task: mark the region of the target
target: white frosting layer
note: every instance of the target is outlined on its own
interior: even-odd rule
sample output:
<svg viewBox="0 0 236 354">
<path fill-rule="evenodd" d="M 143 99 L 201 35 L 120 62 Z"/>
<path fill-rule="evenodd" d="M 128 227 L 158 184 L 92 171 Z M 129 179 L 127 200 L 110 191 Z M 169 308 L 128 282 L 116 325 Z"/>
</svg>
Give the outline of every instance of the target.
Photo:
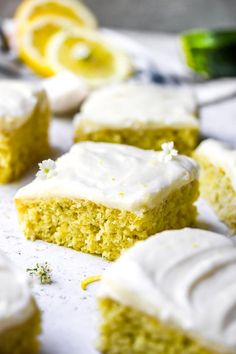
<svg viewBox="0 0 236 354">
<path fill-rule="evenodd" d="M 100 296 L 109 297 L 123 304 L 136 308 L 161 320 L 183 329 L 198 339 L 222 352 L 226 349 L 236 353 L 236 284 L 235 280 L 236 268 L 236 248 L 232 241 L 221 235 L 206 231 L 195 229 L 183 229 L 178 231 L 166 231 L 137 244 L 129 250 L 104 273 Z"/>
<path fill-rule="evenodd" d="M 175 189 L 187 184 L 198 177 L 198 168 L 196 163 L 191 159 L 185 156 L 178 156 L 167 162 L 163 162 L 163 153 L 159 152 L 144 150 L 135 147 L 116 144 L 85 142 L 75 144 L 69 152 L 57 160 L 55 172 L 51 178 L 46 180 L 36 179 L 30 184 L 18 191 L 16 198 L 57 197 L 81 198 L 110 207 L 122 210 L 139 211 L 143 209 L 154 207 L 159 202 L 166 198 L 169 193 Z"/>
<path fill-rule="evenodd" d="M 9 80 L 0 80 L 0 129 L 7 130 L 17 129 L 27 121 L 31 116 L 37 104 L 37 93 L 42 90 L 37 88 L 34 84 L 21 81 Z"/>
<path fill-rule="evenodd" d="M 205 157 L 211 163 L 217 167 L 223 169 L 230 179 L 233 187 L 236 191 L 236 150 L 231 149 L 228 145 L 222 143 L 212 139 L 209 139 L 202 142 L 196 150 L 197 155 Z"/>
<path fill-rule="evenodd" d="M 76 75 L 68 71 L 62 71 L 56 75 L 42 81 L 42 84 L 46 91 L 47 92 L 51 107 L 54 113 L 59 114 L 67 113 L 71 111 L 78 110 L 80 104 L 88 94 L 89 89 L 86 83 L 80 78 Z"/>
<path fill-rule="evenodd" d="M 181 128 L 199 128 L 199 124 L 198 120 L 195 116 L 196 108 L 196 103 L 192 93 L 188 88 L 172 88 L 148 84 L 124 83 L 117 85 L 103 88 L 92 94 L 82 107 L 81 113 L 76 116 L 74 121 L 75 129 L 80 129 L 87 133 L 107 128 L 112 129 L 119 129 L 130 128 L 134 129 L 147 128 L 160 128 L 164 127 Z"/>
<path fill-rule="evenodd" d="M 27 319 L 32 315 L 35 308 L 32 298 L 31 294 L 28 280 L 26 274 L 22 272 L 14 265 L 11 262 L 3 253 L 0 253 L 0 332 L 1 332 L 11 327 L 19 324 L 23 322 Z"/>
</svg>

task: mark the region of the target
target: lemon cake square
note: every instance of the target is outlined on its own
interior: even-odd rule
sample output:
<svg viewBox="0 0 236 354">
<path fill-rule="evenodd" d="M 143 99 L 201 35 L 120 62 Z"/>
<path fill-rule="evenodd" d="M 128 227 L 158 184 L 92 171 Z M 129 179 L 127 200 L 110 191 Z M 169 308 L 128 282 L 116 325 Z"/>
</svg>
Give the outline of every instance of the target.
<svg viewBox="0 0 236 354">
<path fill-rule="evenodd" d="M 47 161 L 43 163 L 37 177 L 32 183 L 18 191 L 15 198 L 20 223 L 27 238 L 32 240 L 39 239 L 86 252 L 100 255 L 110 260 L 117 258 L 124 249 L 133 245 L 136 241 L 144 239 L 156 232 L 166 229 L 179 228 L 190 225 L 195 221 L 196 209 L 193 204 L 198 196 L 198 167 L 195 161 L 185 156 L 178 155 L 172 144 L 163 147 L 166 151 L 159 152 L 140 149 L 135 147 L 118 144 L 83 142 L 74 145 L 70 151 L 55 162 Z"/>
<path fill-rule="evenodd" d="M 227 145 L 212 139 L 209 139 L 202 142 L 196 150 L 194 156 L 201 166 L 200 175 L 200 189 L 202 197 L 206 199 L 215 211 L 221 221 L 225 223 L 229 228 L 231 233 L 236 234 L 236 150 L 232 149 Z"/>
<path fill-rule="evenodd" d="M 101 353 L 108 354 L 236 354 L 236 312 L 235 308 L 236 288 L 235 280 L 236 264 L 236 246 L 231 240 L 222 235 L 203 230 L 186 228 L 181 230 L 165 231 L 137 244 L 125 253 L 104 272 L 98 298 L 98 302 L 101 315 L 100 337 L 98 345 Z"/>
<path fill-rule="evenodd" d="M 89 141 L 118 143 L 136 146 L 145 149 L 161 150 L 161 144 L 169 141 L 173 141 L 179 153 L 189 155 L 197 144 L 199 132 L 199 122 L 197 118 L 197 106 L 193 93 L 187 88 L 175 88 L 151 84 L 129 83 L 125 83 L 103 88 L 93 93 L 85 102 L 82 106 L 81 111 L 74 119 L 75 141 Z"/>
<path fill-rule="evenodd" d="M 41 325 L 40 312 L 33 297 L 32 296 L 29 281 L 26 274 L 22 271 L 7 258 L 4 253 L 0 252 L 0 354 L 37 354 L 40 347 L 38 337 L 41 331 Z"/>
<path fill-rule="evenodd" d="M 0 83 L 0 183 L 7 183 L 18 178 L 32 166 L 34 162 L 38 161 L 45 157 L 49 150 L 48 139 L 48 130 L 50 118 L 50 111 L 48 101 L 45 93 L 37 84 L 27 83 L 22 81 L 6 80 L 1 80 Z"/>
</svg>

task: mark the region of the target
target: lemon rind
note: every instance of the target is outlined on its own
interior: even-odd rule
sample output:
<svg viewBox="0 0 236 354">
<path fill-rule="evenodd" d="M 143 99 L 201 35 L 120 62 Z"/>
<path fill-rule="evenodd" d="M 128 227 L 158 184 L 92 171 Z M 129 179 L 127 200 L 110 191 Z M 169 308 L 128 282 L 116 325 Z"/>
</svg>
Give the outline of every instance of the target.
<svg viewBox="0 0 236 354">
<path fill-rule="evenodd" d="M 94 276 L 93 276 L 86 278 L 81 282 L 81 286 L 82 290 L 86 291 L 88 286 L 89 285 L 95 282 L 101 281 L 102 278 L 101 275 L 96 275 Z"/>
<path fill-rule="evenodd" d="M 95 28 L 97 27 L 97 21 L 94 15 L 93 14 L 85 5 L 78 1 L 70 0 L 50 0 L 50 2 L 55 2 L 55 4 L 60 3 L 67 7 L 69 7 L 75 9 L 76 14 L 77 13 L 81 15 L 79 16 L 84 23 L 84 27 Z M 35 4 L 42 4 L 48 2 L 48 0 L 24 0 L 18 7 L 16 11 L 15 18 L 15 19 L 17 23 L 21 28 L 21 24 L 23 26 L 29 22 L 32 22 L 27 20 L 29 17 L 32 10 L 35 6 Z M 65 18 L 71 19 L 70 18 L 70 17 L 65 16 Z M 79 24 L 75 21 L 77 25 Z M 45 15 L 47 15 L 46 12 Z"/>
</svg>

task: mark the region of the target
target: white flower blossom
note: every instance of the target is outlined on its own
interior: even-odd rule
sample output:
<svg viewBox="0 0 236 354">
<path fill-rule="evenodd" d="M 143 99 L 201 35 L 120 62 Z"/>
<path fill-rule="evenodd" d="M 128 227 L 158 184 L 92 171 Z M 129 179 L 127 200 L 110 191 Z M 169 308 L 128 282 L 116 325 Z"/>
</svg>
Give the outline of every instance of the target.
<svg viewBox="0 0 236 354">
<path fill-rule="evenodd" d="M 43 162 L 38 164 L 39 166 L 39 170 L 36 175 L 36 177 L 43 180 L 48 179 L 54 176 L 55 174 L 56 164 L 54 160 L 48 159 L 49 160 L 44 160 Z"/>
<path fill-rule="evenodd" d="M 164 143 L 161 145 L 162 151 L 163 149 L 162 155 L 162 159 L 164 162 L 168 162 L 172 160 L 173 158 L 174 157 L 178 155 L 178 151 L 175 149 L 174 148 L 174 143 L 172 142 L 167 142 L 169 143 Z"/>
</svg>

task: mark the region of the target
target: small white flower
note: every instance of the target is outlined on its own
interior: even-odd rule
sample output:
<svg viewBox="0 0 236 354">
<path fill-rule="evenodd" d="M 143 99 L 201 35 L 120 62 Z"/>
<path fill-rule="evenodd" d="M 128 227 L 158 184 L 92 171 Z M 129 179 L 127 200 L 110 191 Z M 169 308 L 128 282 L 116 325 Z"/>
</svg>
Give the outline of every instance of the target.
<svg viewBox="0 0 236 354">
<path fill-rule="evenodd" d="M 169 143 L 164 143 L 161 145 L 162 151 L 163 149 L 162 158 L 164 162 L 168 162 L 172 160 L 173 158 L 174 157 L 178 155 L 178 151 L 175 149 L 174 148 L 174 143 L 172 142 L 167 142 Z"/>
<path fill-rule="evenodd" d="M 55 174 L 56 164 L 54 160 L 48 159 L 49 160 L 44 160 L 43 162 L 38 164 L 39 166 L 39 170 L 36 175 L 36 177 L 43 180 L 48 179 L 54 176 Z"/>
</svg>

